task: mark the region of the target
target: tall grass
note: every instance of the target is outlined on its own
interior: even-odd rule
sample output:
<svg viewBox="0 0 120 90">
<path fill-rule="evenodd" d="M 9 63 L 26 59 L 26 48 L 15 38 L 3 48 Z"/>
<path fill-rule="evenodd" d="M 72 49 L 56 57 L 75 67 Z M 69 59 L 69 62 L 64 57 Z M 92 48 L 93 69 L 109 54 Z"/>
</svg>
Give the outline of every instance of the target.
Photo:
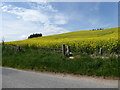
<svg viewBox="0 0 120 90">
<path fill-rule="evenodd" d="M 28 69 L 38 71 L 46 71 L 53 72 L 68 73 L 84 75 L 88 75 L 93 76 L 91 75 L 100 76 L 104 76 L 109 77 L 107 76 L 114 77 L 119 77 L 118 72 L 118 59 L 113 57 L 109 58 L 110 59 L 106 59 L 98 58 L 94 59 L 87 55 L 81 54 L 80 57 L 72 60 L 67 57 L 63 57 L 61 54 L 61 53 L 52 52 L 36 48 L 30 47 L 23 47 L 24 51 L 22 52 L 17 52 L 10 48 L 9 49 L 9 45 L 4 47 L 7 47 L 3 49 L 3 51 L 2 58 L 3 56 L 2 62 L 2 66 L 10 67 L 14 68 L 23 69 Z M 120 70 L 120 67 L 119 68 Z"/>
</svg>

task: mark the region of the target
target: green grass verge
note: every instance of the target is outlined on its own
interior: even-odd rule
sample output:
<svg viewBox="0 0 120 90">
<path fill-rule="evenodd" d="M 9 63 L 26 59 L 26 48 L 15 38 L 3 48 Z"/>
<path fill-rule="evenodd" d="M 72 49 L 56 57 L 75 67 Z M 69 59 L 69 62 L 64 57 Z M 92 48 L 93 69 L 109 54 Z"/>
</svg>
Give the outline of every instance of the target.
<svg viewBox="0 0 120 90">
<path fill-rule="evenodd" d="M 2 66 L 10 67 L 14 68 L 23 69 L 28 69 L 38 71 L 46 71 L 53 72 L 68 73 L 84 75 L 88 75 L 92 76 L 93 75 L 98 76 L 102 76 L 119 77 L 118 72 L 118 59 L 113 57 L 112 57 L 108 59 L 104 59 L 98 58 L 94 59 L 87 55 L 81 55 L 81 58 L 77 58 L 72 60 L 67 57 L 63 57 L 61 54 L 61 53 L 50 52 L 46 50 L 38 49 L 34 47 L 23 47 L 24 51 L 25 52 L 16 52 L 12 49 L 8 47 L 10 46 L 4 46 L 7 48 L 3 48 L 2 57 Z"/>
</svg>

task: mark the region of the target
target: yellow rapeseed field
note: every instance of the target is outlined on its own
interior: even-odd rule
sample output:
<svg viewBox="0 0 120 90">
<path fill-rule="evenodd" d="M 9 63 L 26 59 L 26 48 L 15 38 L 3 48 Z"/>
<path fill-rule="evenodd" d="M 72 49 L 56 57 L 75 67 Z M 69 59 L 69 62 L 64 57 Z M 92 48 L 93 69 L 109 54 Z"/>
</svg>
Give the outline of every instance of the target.
<svg viewBox="0 0 120 90">
<path fill-rule="evenodd" d="M 45 48 L 61 48 L 61 45 L 64 44 L 71 46 L 71 49 L 78 51 L 94 51 L 98 49 L 99 48 L 103 48 L 103 50 L 106 50 L 110 52 L 116 52 L 116 50 L 117 50 L 119 46 L 118 39 L 118 26 L 117 28 L 113 28 L 100 30 L 91 31 L 93 30 L 85 31 L 79 31 L 67 33 L 56 35 L 52 35 L 40 37 L 28 39 L 19 41 L 7 42 L 6 43 L 6 44 L 23 45 L 33 46 Z"/>
</svg>

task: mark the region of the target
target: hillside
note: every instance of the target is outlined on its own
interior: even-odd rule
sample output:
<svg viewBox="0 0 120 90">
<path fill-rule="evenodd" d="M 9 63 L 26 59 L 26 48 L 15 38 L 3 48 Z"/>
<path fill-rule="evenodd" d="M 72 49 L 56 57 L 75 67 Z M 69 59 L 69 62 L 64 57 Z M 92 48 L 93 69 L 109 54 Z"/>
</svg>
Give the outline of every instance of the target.
<svg viewBox="0 0 120 90">
<path fill-rule="evenodd" d="M 117 48 L 118 38 L 118 28 L 111 28 L 107 29 L 99 30 L 91 31 L 93 30 L 85 31 L 79 31 L 67 33 L 62 34 L 54 35 L 45 36 L 36 38 L 29 39 L 18 41 L 11 42 L 7 42 L 8 44 L 23 45 L 33 46 L 33 45 L 38 47 L 51 48 L 57 48 L 61 47 L 62 44 L 70 45 L 71 47 L 72 48 L 76 50 L 89 48 L 89 49 L 93 50 L 99 47 L 102 47 L 110 51 L 116 48 Z"/>
<path fill-rule="evenodd" d="M 39 71 L 43 72 L 45 71 L 59 73 L 66 73 L 82 75 L 95 76 L 101 76 L 105 78 L 108 77 L 112 78 L 116 78 L 119 76 L 118 71 L 118 61 L 119 48 L 118 41 L 118 28 L 110 28 L 112 29 L 107 29 L 95 31 L 79 31 L 61 34 L 57 35 L 53 35 L 36 38 L 28 39 L 20 41 L 10 42 L 5 42 L 8 44 L 21 45 L 22 50 L 18 50 L 18 47 L 10 45 L 4 45 L 3 43 L 2 54 L 2 66 L 28 70 Z M 67 54 L 66 57 L 63 56 L 61 51 L 61 47 L 62 44 L 69 45 L 71 46 L 72 56 L 74 58 L 70 58 Z M 47 49 L 49 48 L 60 48 L 60 49 L 57 50 L 53 49 Z"/>
<path fill-rule="evenodd" d="M 109 29 L 98 30 L 90 31 L 79 31 L 67 33 L 55 35 L 47 36 L 41 38 L 50 39 L 58 39 L 71 38 L 93 38 L 100 37 L 108 35 L 112 36 L 110 35 L 117 35 L 118 31 L 118 28 L 111 28 Z"/>
</svg>

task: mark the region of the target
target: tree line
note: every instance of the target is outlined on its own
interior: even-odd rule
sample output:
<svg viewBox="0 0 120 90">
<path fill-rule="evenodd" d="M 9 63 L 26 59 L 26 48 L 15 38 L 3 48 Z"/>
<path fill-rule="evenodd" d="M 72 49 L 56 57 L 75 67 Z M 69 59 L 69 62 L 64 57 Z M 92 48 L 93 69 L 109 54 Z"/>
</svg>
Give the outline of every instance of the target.
<svg viewBox="0 0 120 90">
<path fill-rule="evenodd" d="M 96 29 L 92 29 L 92 31 L 97 30 L 103 30 L 105 28 L 100 28 Z"/>
<path fill-rule="evenodd" d="M 35 34 L 30 34 L 32 35 L 28 36 L 28 39 L 36 37 L 42 37 L 42 34 L 40 32 L 39 34 L 37 33 Z"/>
</svg>

